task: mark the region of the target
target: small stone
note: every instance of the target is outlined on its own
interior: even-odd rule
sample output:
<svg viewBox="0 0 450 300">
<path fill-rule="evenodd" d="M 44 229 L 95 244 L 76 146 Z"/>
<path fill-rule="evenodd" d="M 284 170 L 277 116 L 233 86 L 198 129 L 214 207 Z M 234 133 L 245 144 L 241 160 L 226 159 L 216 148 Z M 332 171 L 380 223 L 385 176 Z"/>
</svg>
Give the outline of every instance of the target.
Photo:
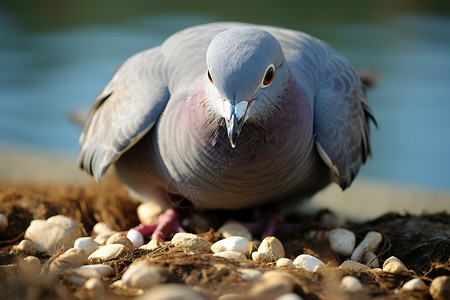
<svg viewBox="0 0 450 300">
<path fill-rule="evenodd" d="M 33 220 L 25 233 L 25 238 L 33 242 L 36 247 L 37 251 L 47 253 L 45 254 L 53 255 L 55 251 L 63 247 L 67 249 L 72 247 L 76 239 L 81 236 L 81 231 L 77 223 L 76 223 L 71 219 L 64 216 L 59 215 L 51 217 L 47 220 Z"/>
<path fill-rule="evenodd" d="M 139 219 L 142 224 L 153 224 L 157 223 L 158 219 L 158 217 L 162 214 L 163 210 L 164 210 L 162 206 L 158 204 L 158 201 L 146 201 L 138 206 L 137 209 L 137 215 Z"/>
<path fill-rule="evenodd" d="M 363 287 L 359 279 L 353 276 L 346 276 L 342 278 L 340 287 L 345 291 L 351 293 L 358 292 L 363 290 Z"/>
<path fill-rule="evenodd" d="M 419 290 L 423 290 L 427 288 L 427 287 L 421 278 L 413 278 L 405 283 L 401 288 L 400 291 L 403 292 L 415 291 Z"/>
<path fill-rule="evenodd" d="M 320 241 L 328 239 L 328 230 L 310 230 L 304 234 L 304 238 L 307 239 L 317 240 Z"/>
<path fill-rule="evenodd" d="M 0 234 L 4 232 L 7 229 L 8 225 L 8 221 L 7 217 L 3 214 L 0 214 Z"/>
<path fill-rule="evenodd" d="M 303 300 L 303 299 L 300 295 L 293 293 L 287 293 L 285 294 L 280 296 L 274 299 L 275 300 Z"/>
<path fill-rule="evenodd" d="M 130 265 L 123 275 L 122 280 L 130 287 L 146 289 L 164 282 L 168 279 L 161 272 L 159 268 L 155 266 L 145 262 L 137 262 Z"/>
<path fill-rule="evenodd" d="M 377 256 L 377 255 L 372 252 L 369 252 L 365 253 L 363 261 L 365 265 L 369 266 L 371 268 L 378 268 L 379 266 L 379 262 Z"/>
<path fill-rule="evenodd" d="M 281 258 L 276 261 L 276 266 L 279 267 L 294 267 L 293 261 L 291 259 L 285 258 Z"/>
<path fill-rule="evenodd" d="M 240 269 L 237 270 L 241 273 L 241 278 L 245 281 L 253 281 L 260 278 L 262 276 L 262 272 L 256 269 L 244 268 Z"/>
<path fill-rule="evenodd" d="M 94 265 L 87 265 L 76 268 L 71 269 L 69 280 L 72 283 L 78 285 L 83 285 L 90 278 L 101 278 L 112 275 L 114 274 L 114 270 L 111 266 L 100 264 L 96 264 Z"/>
<path fill-rule="evenodd" d="M 243 254 L 240 252 L 229 250 L 225 251 L 224 251 L 216 253 L 212 256 L 219 257 L 220 257 L 228 259 L 232 259 L 242 261 L 247 261 L 247 257 Z"/>
<path fill-rule="evenodd" d="M 399 259 L 393 256 L 390 256 L 383 264 L 383 271 L 386 272 L 394 274 L 404 274 L 409 273 L 409 271 Z"/>
<path fill-rule="evenodd" d="M 188 233 L 176 233 L 172 239 L 171 241 L 173 245 L 182 248 L 187 251 L 191 251 L 203 253 L 209 253 L 210 251 L 210 244 L 204 239 L 194 234 Z"/>
<path fill-rule="evenodd" d="M 382 236 L 379 232 L 371 231 L 369 232 L 368 232 L 364 238 L 360 243 L 354 250 L 350 258 L 351 260 L 355 261 L 362 262 L 365 253 L 370 252 L 375 252 L 382 240 Z"/>
<path fill-rule="evenodd" d="M 336 253 L 343 256 L 347 257 L 351 255 L 354 249 L 356 239 L 355 235 L 352 231 L 342 228 L 337 228 L 329 231 L 328 237 L 331 249 Z"/>
<path fill-rule="evenodd" d="M 131 241 L 133 245 L 137 248 L 143 245 L 144 243 L 144 238 L 140 232 L 136 230 L 132 229 L 131 229 L 127 232 L 127 236 L 126 237 Z"/>
<path fill-rule="evenodd" d="M 329 212 L 326 212 L 321 215 L 319 220 L 320 224 L 326 227 L 339 227 L 345 225 L 346 221 L 344 217 L 334 212 L 333 212 L 327 211 Z"/>
<path fill-rule="evenodd" d="M 300 254 L 293 262 L 293 264 L 298 267 L 313 272 L 316 266 L 320 264 L 324 265 L 325 266 L 323 262 L 319 259 L 313 256 L 305 254 Z"/>
<path fill-rule="evenodd" d="M 258 251 L 252 253 L 252 259 L 255 261 L 274 262 L 281 258 L 285 257 L 284 247 L 280 241 L 276 237 L 270 236 L 263 240 L 258 248 Z"/>
<path fill-rule="evenodd" d="M 52 262 L 50 266 L 50 272 L 56 275 L 68 268 L 72 268 L 77 267 L 88 264 L 87 255 L 83 249 L 75 248 L 70 248 L 66 252 L 59 256 L 54 260 Z"/>
<path fill-rule="evenodd" d="M 236 251 L 241 253 L 248 257 L 252 248 L 251 244 L 250 243 L 246 238 L 238 236 L 233 236 L 220 240 L 212 245 L 211 246 L 211 250 L 213 253 L 217 253 L 225 251 Z"/>
<path fill-rule="evenodd" d="M 105 233 L 113 233 L 115 232 L 110 226 L 103 222 L 99 222 L 95 224 L 93 228 L 93 235 L 97 235 Z"/>
<path fill-rule="evenodd" d="M 222 295 L 215 300 L 243 300 L 243 299 L 242 295 L 238 294 L 233 294 L 234 293 L 230 294 L 226 294 Z"/>
<path fill-rule="evenodd" d="M 433 299 L 434 300 L 448 300 L 450 297 L 449 298 L 450 292 L 450 276 L 439 276 L 435 278 L 434 278 L 430 286 L 430 293 Z"/>
<path fill-rule="evenodd" d="M 158 285 L 152 288 L 136 299 L 137 300 L 170 300 L 174 299 L 179 300 L 208 300 L 208 298 L 201 294 L 202 293 L 197 292 L 187 285 L 181 284 L 164 284 L 162 285 Z"/>
<path fill-rule="evenodd" d="M 40 273 L 41 269 L 41 265 L 40 261 L 37 257 L 33 256 L 28 256 L 21 260 L 19 264 L 21 271 L 29 275 L 36 275 Z"/>
<path fill-rule="evenodd" d="M 345 260 L 339 267 L 339 268 L 346 269 L 361 270 L 359 271 L 371 270 L 371 268 L 361 263 L 359 263 L 355 261 L 349 260 Z"/>
<path fill-rule="evenodd" d="M 88 256 L 101 246 L 100 245 L 100 244 L 96 242 L 93 238 L 89 237 L 81 237 L 74 241 L 74 248 L 76 248 L 83 249 Z"/>
<path fill-rule="evenodd" d="M 164 243 L 165 242 L 160 239 L 151 239 L 149 243 L 141 246 L 140 248 L 148 250 L 153 250 L 165 245 Z"/>
<path fill-rule="evenodd" d="M 105 245 L 107 241 L 112 235 L 116 233 L 117 232 L 104 232 L 106 233 L 101 233 L 96 236 L 94 240 L 96 242 L 101 245 Z"/>
<path fill-rule="evenodd" d="M 102 279 L 94 277 L 89 279 L 84 283 L 83 287 L 87 292 L 89 297 L 87 298 L 89 299 L 104 298 L 102 297 L 106 289 Z"/>
<path fill-rule="evenodd" d="M 269 271 L 264 273 L 261 277 L 251 288 L 249 292 L 249 295 L 262 297 L 264 299 L 271 299 L 292 292 L 294 287 L 293 283 L 290 277 L 285 272 L 276 270 L 274 271 Z"/>
<path fill-rule="evenodd" d="M 104 261 L 117 258 L 126 248 L 124 245 L 120 244 L 110 244 L 108 245 L 102 246 L 95 251 L 90 255 L 89 255 L 88 259 L 91 260 L 95 258 L 99 258 L 100 260 Z"/>
<path fill-rule="evenodd" d="M 252 240 L 252 236 L 248 229 L 241 223 L 239 222 L 229 222 L 231 223 L 227 223 L 220 227 L 217 231 L 223 233 L 221 234 L 226 238 L 233 236 L 238 236 L 243 237 L 250 241 Z"/>
<path fill-rule="evenodd" d="M 17 245 L 16 249 L 23 253 L 27 255 L 35 256 L 36 254 L 36 247 L 33 242 L 32 242 L 28 240 L 24 239 Z"/>
<path fill-rule="evenodd" d="M 135 247 L 133 243 L 126 237 L 120 232 L 117 232 L 110 236 L 106 242 L 107 246 L 109 244 L 121 244 L 125 246 L 126 248 L 130 249 L 134 249 Z"/>
</svg>

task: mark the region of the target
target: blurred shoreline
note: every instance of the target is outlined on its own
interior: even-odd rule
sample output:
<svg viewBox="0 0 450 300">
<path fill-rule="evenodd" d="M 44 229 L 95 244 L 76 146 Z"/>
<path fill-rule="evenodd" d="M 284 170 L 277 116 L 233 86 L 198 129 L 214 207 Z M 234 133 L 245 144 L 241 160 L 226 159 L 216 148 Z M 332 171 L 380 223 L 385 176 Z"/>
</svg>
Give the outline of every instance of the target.
<svg viewBox="0 0 450 300">
<path fill-rule="evenodd" d="M 450 191 L 421 187 L 417 187 L 394 183 L 363 178 L 357 178 L 350 188 L 342 192 L 339 187 L 333 184 L 315 195 L 311 201 L 302 202 L 297 208 L 303 212 L 314 212 L 322 208 L 326 208 L 341 215 L 351 221 L 362 221 L 375 218 L 389 212 L 419 215 L 423 213 L 429 213 L 450 212 Z M 67 156 L 28 152 L 24 150 L 15 150 L 9 149 L 0 151 L 0 186 L 20 184 L 69 184 L 77 186 L 94 183 L 94 180 L 83 171 L 79 169 L 75 158 Z"/>
</svg>

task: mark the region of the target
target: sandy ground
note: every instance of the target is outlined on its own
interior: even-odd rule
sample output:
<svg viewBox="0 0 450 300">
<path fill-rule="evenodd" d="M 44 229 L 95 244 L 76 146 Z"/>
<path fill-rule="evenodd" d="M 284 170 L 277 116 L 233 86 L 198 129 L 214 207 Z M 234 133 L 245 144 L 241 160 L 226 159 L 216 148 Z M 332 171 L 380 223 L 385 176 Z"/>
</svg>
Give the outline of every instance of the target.
<svg viewBox="0 0 450 300">
<path fill-rule="evenodd" d="M 313 201 L 307 201 L 299 205 L 298 209 L 304 212 L 314 212 L 321 208 L 327 208 L 343 216 L 348 220 L 361 221 L 372 219 L 389 212 L 406 213 L 414 214 L 446 212 L 450 212 L 450 191 L 442 191 L 418 187 L 408 186 L 361 178 L 357 178 L 350 188 L 343 192 L 334 184 L 314 196 Z M 78 168 L 75 158 L 40 153 L 32 154 L 22 151 L 0 151 L 0 182 L 7 183 L 27 182 L 40 183 L 65 183 L 80 185 L 94 181 L 91 177 Z"/>
</svg>

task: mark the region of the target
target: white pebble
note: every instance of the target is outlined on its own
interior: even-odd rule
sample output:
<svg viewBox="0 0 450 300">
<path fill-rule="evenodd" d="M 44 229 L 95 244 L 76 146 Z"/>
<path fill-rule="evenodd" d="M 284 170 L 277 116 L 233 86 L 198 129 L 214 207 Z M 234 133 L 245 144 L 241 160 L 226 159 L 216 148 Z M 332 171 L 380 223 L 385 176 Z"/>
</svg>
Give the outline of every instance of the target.
<svg viewBox="0 0 450 300">
<path fill-rule="evenodd" d="M 162 206 L 158 204 L 160 202 L 158 201 L 146 201 L 138 206 L 137 209 L 137 215 L 139 219 L 142 224 L 153 224 L 157 223 L 158 219 L 158 217 L 162 214 L 163 210 Z"/>
<path fill-rule="evenodd" d="M 146 289 L 161 283 L 165 282 L 167 278 L 161 272 L 159 268 L 155 266 L 145 262 L 138 262 L 130 265 L 123 275 L 122 280 L 129 286 L 135 288 L 139 288 Z"/>
<path fill-rule="evenodd" d="M 263 273 L 260 271 L 256 269 L 244 268 L 240 269 L 237 270 L 241 273 L 241 278 L 245 281 L 253 281 L 260 278 L 261 277 Z"/>
<path fill-rule="evenodd" d="M 92 299 L 103 298 L 102 295 L 104 294 L 105 290 L 105 286 L 101 278 L 92 277 L 94 278 L 90 278 L 84 283 L 83 287 L 87 292 L 89 296 L 88 299 Z"/>
<path fill-rule="evenodd" d="M 241 253 L 248 257 L 250 253 L 252 246 L 249 241 L 249 240 L 243 237 L 237 236 L 232 236 L 218 241 L 212 245 L 211 246 L 211 250 L 213 253 L 217 253 L 225 251 L 236 251 Z"/>
<path fill-rule="evenodd" d="M 433 299 L 434 300 L 447 300 L 449 299 L 450 291 L 450 276 L 439 276 L 435 278 L 434 278 L 430 286 L 430 293 Z"/>
<path fill-rule="evenodd" d="M 276 261 L 276 266 L 279 267 L 294 267 L 293 261 L 291 259 L 285 258 L 281 258 Z"/>
<path fill-rule="evenodd" d="M 399 259 L 394 256 L 390 256 L 383 264 L 383 271 L 386 272 L 394 274 L 404 274 L 409 273 L 409 271 L 405 266 Z"/>
<path fill-rule="evenodd" d="M 243 254 L 240 252 L 228 250 L 226 251 L 224 251 L 216 253 L 212 256 L 227 258 L 228 259 L 233 259 L 241 261 L 247 261 L 247 257 Z"/>
<path fill-rule="evenodd" d="M 108 244 L 110 245 L 106 245 L 99 248 L 91 254 L 88 256 L 89 260 L 91 260 L 97 258 L 103 261 L 114 259 L 120 256 L 120 255 L 126 248 L 124 245 L 120 244 Z"/>
<path fill-rule="evenodd" d="M 275 270 L 273 271 L 269 271 L 264 273 L 259 280 L 257 280 L 253 286 L 249 289 L 249 295 L 263 299 L 272 299 L 285 294 L 292 292 L 294 287 L 293 283 L 290 277 L 286 272 L 282 271 Z"/>
<path fill-rule="evenodd" d="M 33 256 L 28 256 L 27 258 L 26 256 L 20 264 L 22 271 L 24 271 L 29 275 L 36 275 L 40 273 L 41 269 L 41 265 L 40 261 L 37 257 Z"/>
<path fill-rule="evenodd" d="M 415 291 L 419 290 L 423 290 L 427 288 L 425 284 L 422 279 L 418 278 L 413 278 L 405 283 L 401 288 L 400 291 L 402 292 Z"/>
<path fill-rule="evenodd" d="M 240 236 L 245 238 L 249 241 L 253 240 L 252 239 L 252 235 L 248 230 L 242 223 L 238 222 L 232 222 L 225 224 L 218 229 L 217 231 L 222 233 L 225 239 L 231 236 Z"/>
<path fill-rule="evenodd" d="M 84 250 L 76 248 L 71 248 L 51 262 L 50 267 L 50 272 L 56 274 L 61 272 L 68 268 L 78 267 L 84 265 L 88 264 L 87 256 Z"/>
<path fill-rule="evenodd" d="M 89 278 L 102 278 L 114 274 L 114 270 L 111 266 L 99 264 L 95 265 L 87 265 L 76 268 L 71 269 L 70 272 L 69 281 L 74 284 L 79 285 L 84 285 Z"/>
<path fill-rule="evenodd" d="M 187 251 L 191 251 L 203 253 L 209 253 L 210 251 L 210 244 L 204 239 L 194 234 L 188 233 L 176 233 L 172 239 L 171 241 L 174 246 L 180 247 Z"/>
<path fill-rule="evenodd" d="M 93 228 L 93 235 L 97 235 L 105 233 L 113 233 L 115 232 L 110 226 L 103 222 L 99 222 L 95 224 Z"/>
<path fill-rule="evenodd" d="M 136 230 L 132 229 L 131 228 L 128 232 L 126 237 L 131 241 L 136 248 L 137 248 L 143 245 L 144 243 L 144 238 L 140 232 Z"/>
<path fill-rule="evenodd" d="M 18 250 L 23 253 L 28 255 L 32 255 L 32 256 L 36 255 L 36 247 L 33 242 L 32 242 L 28 240 L 24 239 L 17 245 L 17 250 Z"/>
<path fill-rule="evenodd" d="M 377 255 L 372 252 L 366 252 L 363 259 L 363 263 L 371 268 L 379 268 L 379 262 L 377 256 Z"/>
<path fill-rule="evenodd" d="M 106 242 L 107 246 L 109 244 L 121 244 L 125 246 L 126 248 L 130 249 L 134 249 L 135 247 L 133 243 L 126 237 L 124 236 L 122 232 L 117 232 L 110 236 Z"/>
<path fill-rule="evenodd" d="M 145 292 L 144 294 L 137 298 L 134 299 L 139 300 L 167 300 L 171 299 L 184 300 L 205 300 L 210 299 L 197 292 L 187 285 L 183 284 L 161 284 L 163 285 L 158 285 Z"/>
<path fill-rule="evenodd" d="M 0 214 L 0 234 L 4 232 L 8 226 L 8 220 L 4 214 Z"/>
<path fill-rule="evenodd" d="M 333 227 L 337 227 L 345 225 L 346 221 L 345 217 L 342 216 L 334 212 L 324 212 L 320 217 L 319 221 L 321 225 L 326 226 Z"/>
<path fill-rule="evenodd" d="M 363 271 L 366 270 L 366 271 L 371 270 L 371 268 L 361 263 L 355 261 L 349 260 L 345 260 L 339 267 L 339 268 L 346 269 L 350 269 Z"/>
<path fill-rule="evenodd" d="M 362 291 L 363 287 L 359 279 L 353 276 L 346 276 L 342 278 L 340 287 L 345 291 L 348 292 L 352 293 L 360 291 Z"/>
<path fill-rule="evenodd" d="M 33 220 L 25 233 L 25 238 L 33 242 L 36 247 L 37 251 L 47 253 L 45 254 L 53 255 L 55 251 L 63 247 L 67 249 L 72 247 L 76 239 L 81 236 L 81 231 L 77 223 L 68 217 L 59 215 L 51 217 L 47 220 Z"/>
<path fill-rule="evenodd" d="M 286 293 L 274 299 L 275 300 L 303 300 L 303 299 L 300 295 L 293 293 Z"/>
<path fill-rule="evenodd" d="M 112 235 L 116 233 L 117 232 L 104 232 L 106 233 L 101 233 L 96 236 L 94 240 L 99 244 L 101 245 L 105 245 L 107 241 Z"/>
<path fill-rule="evenodd" d="M 368 252 L 375 252 L 382 240 L 382 236 L 379 232 L 371 231 L 369 232 L 368 232 L 364 238 L 357 247 L 356 247 L 351 256 L 351 260 L 355 261 L 362 262 L 365 253 Z"/>
<path fill-rule="evenodd" d="M 320 264 L 324 265 L 325 266 L 323 262 L 315 257 L 310 255 L 304 254 L 300 254 L 293 262 L 293 264 L 298 267 L 313 272 L 316 266 Z"/>
<path fill-rule="evenodd" d="M 74 241 L 74 248 L 76 248 L 83 249 L 86 253 L 88 256 L 101 246 L 100 245 L 100 244 L 90 237 L 81 237 Z"/>
<path fill-rule="evenodd" d="M 352 231 L 342 228 L 337 228 L 329 231 L 328 237 L 331 249 L 336 253 L 343 256 L 347 257 L 351 255 L 354 249 L 356 239 L 355 235 Z"/>
<path fill-rule="evenodd" d="M 274 262 L 281 258 L 285 257 L 284 247 L 280 241 L 276 237 L 270 236 L 263 240 L 258 248 L 258 251 L 252 253 L 252 260 L 257 261 Z"/>
<path fill-rule="evenodd" d="M 143 249 L 149 250 L 153 250 L 162 246 L 164 246 L 164 242 L 160 239 L 153 239 L 149 241 L 150 242 L 146 244 L 141 246 L 140 248 Z"/>
</svg>

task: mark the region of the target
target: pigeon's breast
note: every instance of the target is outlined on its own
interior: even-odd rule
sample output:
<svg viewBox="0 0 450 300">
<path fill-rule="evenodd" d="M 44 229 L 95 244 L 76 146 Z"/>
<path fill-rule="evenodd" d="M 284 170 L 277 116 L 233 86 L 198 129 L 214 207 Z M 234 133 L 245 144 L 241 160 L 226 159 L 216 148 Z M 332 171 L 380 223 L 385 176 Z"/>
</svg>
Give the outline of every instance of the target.
<svg viewBox="0 0 450 300">
<path fill-rule="evenodd" d="M 321 170 L 322 164 L 313 146 L 312 112 L 306 99 L 302 99 L 298 89 L 286 90 L 280 103 L 270 116 L 261 123 L 246 122 L 237 141 L 236 147 L 232 148 L 228 138 L 224 120 L 214 115 L 207 104 L 203 88 L 192 89 L 184 101 L 171 109 L 171 114 L 162 118 L 157 131 L 157 140 L 158 150 L 168 184 L 168 188 L 189 199 L 198 207 L 211 208 L 236 209 L 260 204 L 282 198 L 301 191 L 308 191 L 317 179 L 315 174 Z"/>
</svg>

